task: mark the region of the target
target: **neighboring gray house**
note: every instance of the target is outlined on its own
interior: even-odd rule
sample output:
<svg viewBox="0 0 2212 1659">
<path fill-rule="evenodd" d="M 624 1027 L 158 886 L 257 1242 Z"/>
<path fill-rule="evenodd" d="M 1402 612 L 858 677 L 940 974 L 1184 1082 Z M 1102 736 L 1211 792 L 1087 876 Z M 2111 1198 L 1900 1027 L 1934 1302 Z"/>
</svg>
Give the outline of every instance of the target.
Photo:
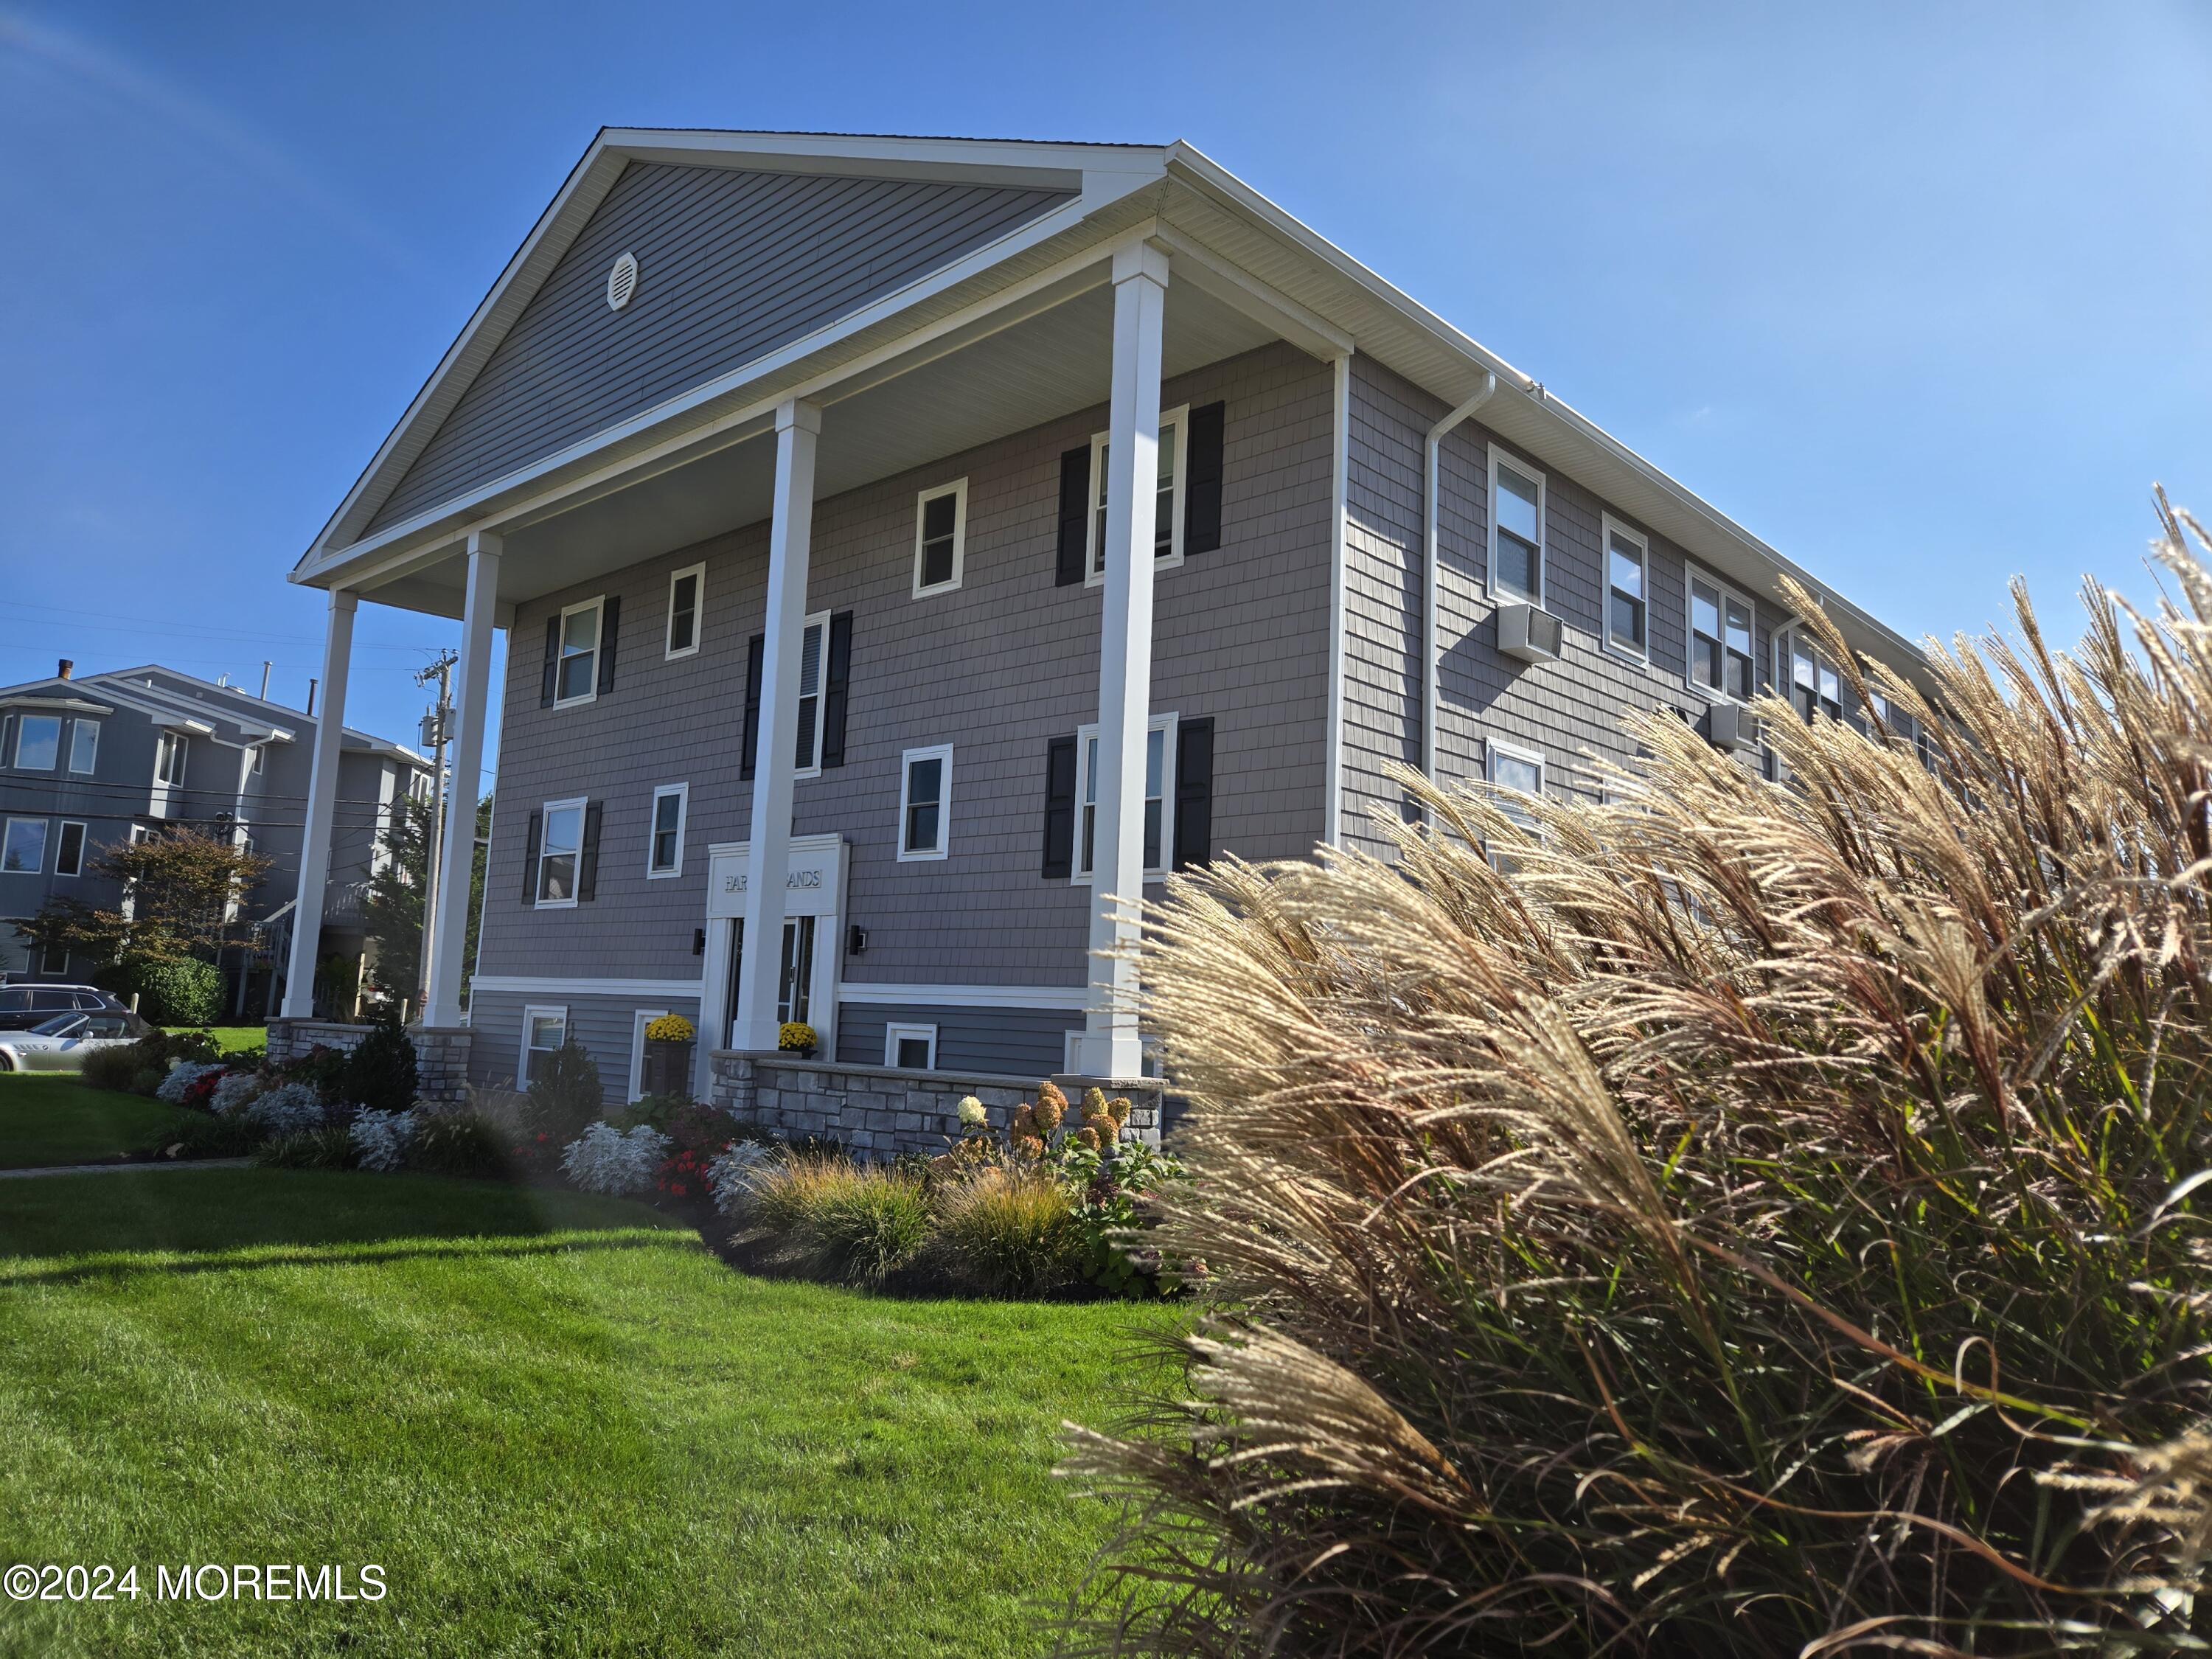
<svg viewBox="0 0 2212 1659">
<path fill-rule="evenodd" d="M 40 979 L 82 978 L 100 964 L 31 951 L 7 922 L 34 915 L 52 896 L 70 896 L 106 907 L 120 898 L 116 885 L 88 872 L 105 848 L 179 823 L 229 836 L 273 860 L 273 867 L 246 903 L 245 915 L 284 941 L 296 894 L 315 717 L 244 691 L 152 665 L 77 678 L 65 659 L 54 678 L 0 689 L 0 971 Z M 384 854 L 378 842 L 397 799 L 429 794 L 429 762 L 402 746 L 348 728 L 335 797 L 328 884 L 314 959 L 363 955 L 359 899 Z M 286 953 L 264 947 L 225 952 L 226 1002 L 234 1015 L 261 1015 L 270 1000 L 270 970 Z"/>
<path fill-rule="evenodd" d="M 356 599 L 465 618 L 458 773 L 479 763 L 491 629 L 510 629 L 485 921 L 470 1020 L 477 1077 L 518 1076 L 566 1033 L 592 1048 L 613 1091 L 635 1081 L 643 1022 L 665 1009 L 702 1018 L 707 1047 L 771 1048 L 780 1018 L 809 1020 L 839 1060 L 976 1072 L 1133 1076 L 1140 1066 L 1127 913 L 1112 901 L 1211 856 L 1303 857 L 1324 840 L 1380 848 L 1370 814 L 1401 810 L 1388 762 L 1555 793 L 1596 789 L 1588 754 L 1628 758 L 1617 723 L 1630 707 L 1672 706 L 1755 768 L 1767 764 L 1741 700 L 1780 683 L 1814 714 L 1852 712 L 1778 598 L 1788 561 L 1547 392 L 1189 148 L 611 130 L 601 134 L 292 577 L 332 592 L 328 680 L 341 697 Z M 1825 606 L 1856 648 L 1910 667 L 1911 646 L 1832 593 Z M 432 984 L 430 1023 L 459 1023 L 458 978 Z M 781 952 L 749 961 L 745 938 L 781 938 Z"/>
</svg>

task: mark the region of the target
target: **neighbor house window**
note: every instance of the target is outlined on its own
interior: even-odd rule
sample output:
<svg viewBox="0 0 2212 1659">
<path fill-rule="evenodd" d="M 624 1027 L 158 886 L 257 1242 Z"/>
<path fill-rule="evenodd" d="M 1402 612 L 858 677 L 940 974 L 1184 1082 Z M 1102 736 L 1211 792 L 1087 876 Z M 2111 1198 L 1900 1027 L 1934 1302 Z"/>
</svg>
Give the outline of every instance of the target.
<svg viewBox="0 0 2212 1659">
<path fill-rule="evenodd" d="M 1541 606 L 1544 589 L 1543 518 L 1544 475 L 1510 459 L 1493 448 L 1490 456 L 1492 515 L 1491 586 L 1499 595 Z"/>
<path fill-rule="evenodd" d="M 41 950 L 39 970 L 41 974 L 59 976 L 66 974 L 69 963 L 69 952 L 66 946 L 48 946 Z"/>
<path fill-rule="evenodd" d="M 267 753 L 267 746 L 264 743 L 253 745 L 252 751 L 251 772 L 257 776 L 264 772 Z"/>
<path fill-rule="evenodd" d="M 163 732 L 158 737 L 156 759 L 156 781 L 164 785 L 181 786 L 185 779 L 188 740 L 183 733 Z"/>
<path fill-rule="evenodd" d="M 700 613 L 702 601 L 705 567 L 703 563 L 674 572 L 671 579 L 665 657 L 671 660 L 696 653 L 700 645 Z"/>
<path fill-rule="evenodd" d="M 1147 878 L 1164 877 L 1169 850 L 1173 847 L 1172 807 L 1174 793 L 1173 764 L 1176 715 L 1155 716 L 1147 726 L 1145 768 L 1145 806 L 1143 820 L 1143 870 Z M 1100 767 L 1097 728 L 1095 725 L 1079 728 L 1079 854 L 1074 878 L 1079 883 L 1091 880 L 1095 868 Z"/>
<path fill-rule="evenodd" d="M 580 857 L 586 801 L 581 799 L 547 804 L 544 809 L 541 845 L 538 856 L 536 903 L 540 907 L 573 906 L 576 902 L 578 870 Z"/>
<path fill-rule="evenodd" d="M 957 589 L 962 584 L 964 564 L 965 505 L 968 481 L 964 477 L 951 483 L 921 492 L 918 496 L 913 596 Z"/>
<path fill-rule="evenodd" d="M 950 774 L 952 759 L 952 745 L 905 750 L 902 762 L 901 833 L 898 857 L 901 860 L 941 859 L 947 855 L 949 836 Z"/>
<path fill-rule="evenodd" d="M 1643 537 L 1607 519 L 1603 520 L 1607 576 L 1607 641 L 1613 647 L 1642 658 L 1648 650 L 1648 545 Z"/>
<path fill-rule="evenodd" d="M 1162 412 L 1159 427 L 1153 529 L 1155 564 L 1171 567 L 1182 562 L 1182 526 L 1179 497 L 1180 483 L 1187 470 L 1188 407 L 1184 406 Z M 1093 435 L 1091 474 L 1097 494 L 1089 535 L 1089 582 L 1103 582 L 1106 561 L 1106 522 L 1109 482 L 1109 434 L 1100 433 Z"/>
<path fill-rule="evenodd" d="M 684 833 L 688 795 L 688 783 L 658 787 L 653 795 L 650 835 L 648 876 L 653 878 L 670 877 L 680 873 L 683 856 Z"/>
<path fill-rule="evenodd" d="M 892 1024 L 886 1026 L 884 1064 L 889 1067 L 909 1070 L 935 1070 L 938 1028 L 934 1025 Z"/>
<path fill-rule="evenodd" d="M 603 596 L 565 609 L 561 612 L 555 687 L 555 706 L 586 702 L 595 696 L 605 599 Z"/>
<path fill-rule="evenodd" d="M 98 722 L 78 720 L 73 724 L 70 769 L 74 775 L 88 775 L 95 772 L 100 726 Z M 258 771 L 259 751 L 256 750 Z"/>
<path fill-rule="evenodd" d="M 55 868 L 57 875 L 72 877 L 80 875 L 82 870 L 87 827 L 83 822 L 64 821 L 60 824 Z"/>
<path fill-rule="evenodd" d="M 826 611 L 807 618 L 801 643 L 794 767 L 797 775 L 817 776 L 821 769 L 824 726 L 821 717 L 822 696 L 830 617 Z"/>
<path fill-rule="evenodd" d="M 1779 637 L 1777 646 L 1778 664 L 1786 697 L 1808 721 L 1820 715 L 1839 720 L 1843 714 L 1843 693 L 1839 673 L 1802 626 L 1793 626 Z"/>
<path fill-rule="evenodd" d="M 1689 579 L 1690 682 L 1694 688 L 1741 701 L 1748 701 L 1756 692 L 1753 607 L 1747 600 L 1717 583 L 1692 571 Z"/>
<path fill-rule="evenodd" d="M 58 765 L 62 722 L 60 716 L 25 714 L 18 717 L 14 766 L 27 769 L 52 770 Z"/>
<path fill-rule="evenodd" d="M 10 817 L 5 821 L 4 832 L 0 832 L 0 872 L 16 873 L 40 873 L 44 868 L 49 824 L 45 818 Z"/>
<path fill-rule="evenodd" d="M 567 1036 L 567 1008 L 532 1006 L 524 1010 L 523 1044 L 519 1063 L 519 1083 L 526 1088 L 539 1078 L 550 1058 L 565 1042 Z"/>
</svg>

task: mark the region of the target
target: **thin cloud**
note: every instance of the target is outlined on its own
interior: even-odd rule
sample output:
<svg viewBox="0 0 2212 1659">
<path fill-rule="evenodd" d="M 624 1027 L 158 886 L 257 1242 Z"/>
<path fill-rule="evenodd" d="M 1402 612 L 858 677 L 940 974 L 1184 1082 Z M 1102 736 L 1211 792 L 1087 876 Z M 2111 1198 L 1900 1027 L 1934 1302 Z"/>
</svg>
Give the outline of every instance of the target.
<svg viewBox="0 0 2212 1659">
<path fill-rule="evenodd" d="M 356 244 L 411 278 L 428 276 L 428 265 L 289 155 L 221 109 L 70 32 L 33 21 L 16 10 L 0 7 L 0 50 L 28 57 L 129 107 L 142 118 L 208 151 L 316 214 Z"/>
</svg>

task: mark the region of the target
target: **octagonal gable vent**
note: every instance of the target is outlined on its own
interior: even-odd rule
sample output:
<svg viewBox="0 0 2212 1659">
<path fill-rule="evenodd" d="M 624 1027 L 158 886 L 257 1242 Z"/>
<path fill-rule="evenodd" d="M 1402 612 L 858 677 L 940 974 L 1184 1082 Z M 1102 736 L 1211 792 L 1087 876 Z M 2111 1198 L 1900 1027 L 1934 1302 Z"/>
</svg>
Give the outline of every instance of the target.
<svg viewBox="0 0 2212 1659">
<path fill-rule="evenodd" d="M 618 312 L 627 305 L 635 294 L 639 280 L 639 266 L 633 254 L 626 250 L 615 261 L 607 278 L 606 300 L 611 309 Z"/>
</svg>

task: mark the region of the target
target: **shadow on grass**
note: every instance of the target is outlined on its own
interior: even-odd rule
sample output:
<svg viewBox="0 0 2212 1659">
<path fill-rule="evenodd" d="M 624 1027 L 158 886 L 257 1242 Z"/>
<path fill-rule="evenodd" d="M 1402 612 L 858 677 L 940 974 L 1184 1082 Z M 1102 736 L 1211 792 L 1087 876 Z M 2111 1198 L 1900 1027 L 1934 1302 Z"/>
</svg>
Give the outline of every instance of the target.
<svg viewBox="0 0 2212 1659">
<path fill-rule="evenodd" d="M 36 1285 L 69 1285 L 153 1273 L 177 1276 L 283 1267 L 328 1266 L 368 1267 L 407 1261 L 512 1259 L 590 1252 L 690 1248 L 682 1236 L 664 1231 L 631 1232 L 566 1232 L 532 1241 L 497 1238 L 448 1241 L 414 1240 L 387 1243 L 335 1245 L 318 1249 L 246 1249 L 188 1254 L 172 1252 L 106 1253 L 76 1257 L 64 1264 L 12 1271 L 0 1266 L 0 1290 Z"/>
</svg>

